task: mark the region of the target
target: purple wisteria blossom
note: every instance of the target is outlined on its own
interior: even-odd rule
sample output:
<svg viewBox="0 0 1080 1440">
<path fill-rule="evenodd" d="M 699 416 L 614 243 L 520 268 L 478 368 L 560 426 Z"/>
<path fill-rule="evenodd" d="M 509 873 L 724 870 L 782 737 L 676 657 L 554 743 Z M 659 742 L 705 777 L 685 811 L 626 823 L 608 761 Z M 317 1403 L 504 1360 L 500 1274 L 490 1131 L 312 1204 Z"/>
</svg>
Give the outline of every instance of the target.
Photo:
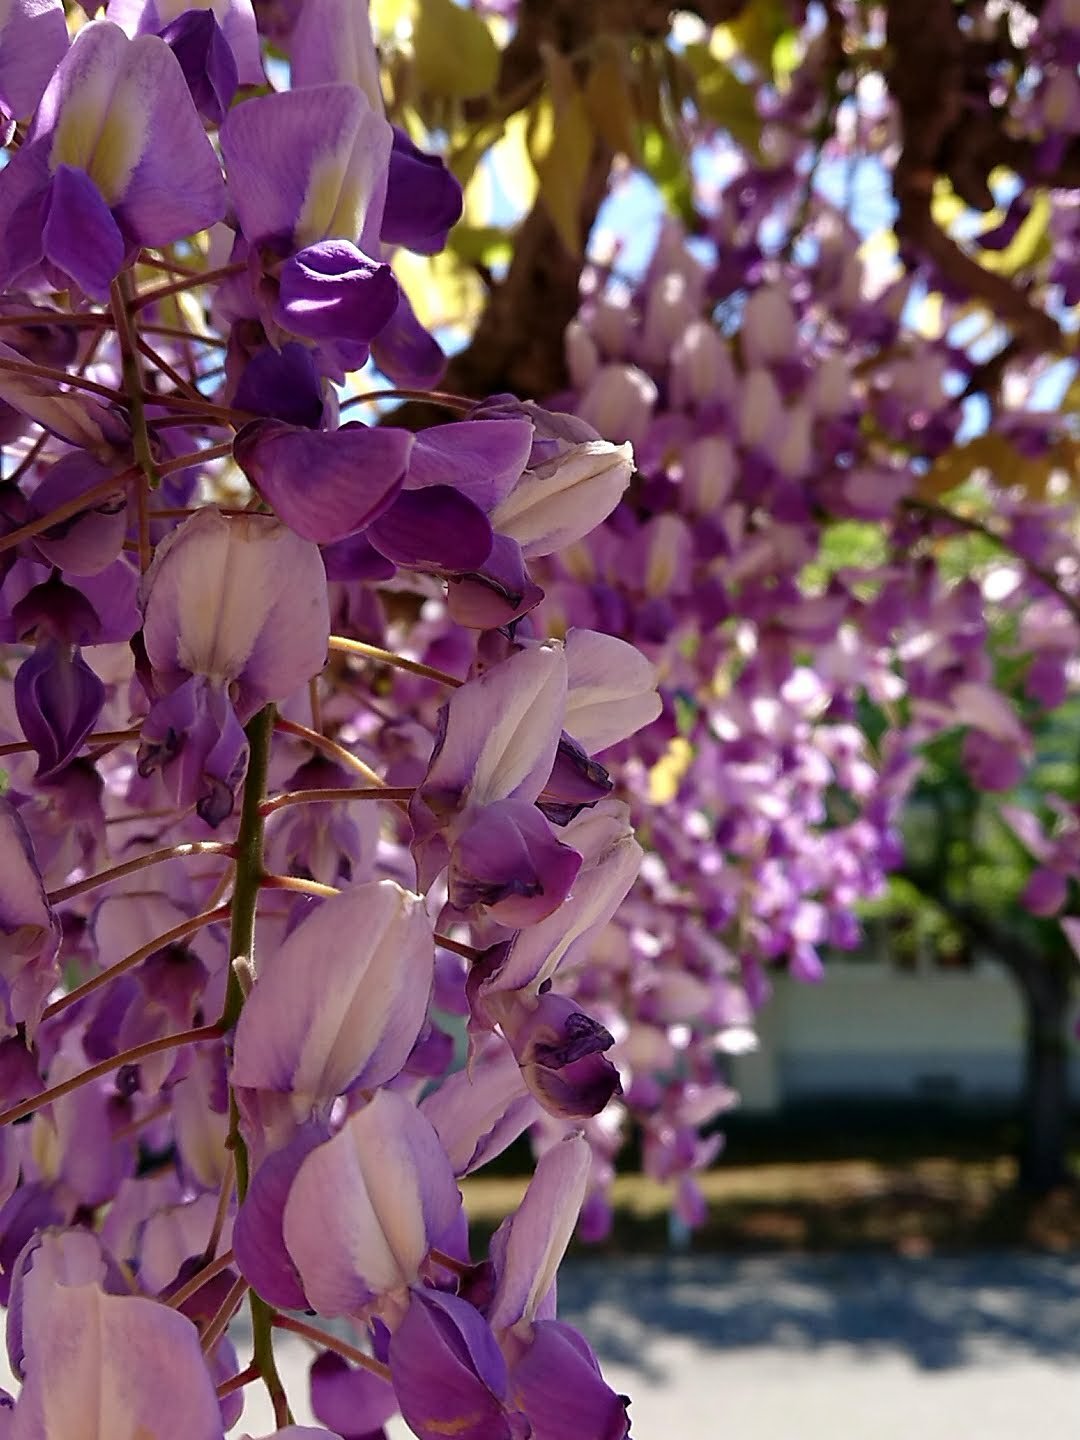
<svg viewBox="0 0 1080 1440">
<path fill-rule="evenodd" d="M 0 285 L 65 289 L 73 284 L 92 299 L 105 300 L 110 283 L 139 245 L 166 245 L 215 223 L 224 213 L 225 195 L 220 168 L 191 101 L 182 71 L 165 41 L 149 35 L 130 41 L 117 26 L 100 20 L 81 30 L 48 84 L 25 143 L 0 174 L 0 206 L 9 218 L 0 237 Z"/>
</svg>

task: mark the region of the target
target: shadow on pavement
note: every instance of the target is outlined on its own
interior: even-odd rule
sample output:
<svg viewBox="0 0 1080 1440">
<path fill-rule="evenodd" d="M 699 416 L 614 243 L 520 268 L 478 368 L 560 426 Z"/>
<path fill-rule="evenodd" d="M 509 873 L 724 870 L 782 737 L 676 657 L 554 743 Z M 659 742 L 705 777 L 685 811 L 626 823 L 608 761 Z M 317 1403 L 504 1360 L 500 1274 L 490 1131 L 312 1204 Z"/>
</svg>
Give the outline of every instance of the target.
<svg viewBox="0 0 1080 1440">
<path fill-rule="evenodd" d="M 585 1331 L 601 1360 L 627 1365 L 654 1379 L 650 1342 L 674 1336 L 713 1354 L 767 1346 L 776 1352 L 812 1352 L 837 1344 L 873 1354 L 902 1355 L 927 1372 L 1034 1356 L 1073 1367 L 1080 1359 L 1080 1260 L 1004 1254 L 917 1258 L 857 1254 L 838 1256 L 724 1258 L 719 1256 L 631 1257 L 618 1261 L 580 1258 L 559 1275 L 559 1315 Z"/>
</svg>

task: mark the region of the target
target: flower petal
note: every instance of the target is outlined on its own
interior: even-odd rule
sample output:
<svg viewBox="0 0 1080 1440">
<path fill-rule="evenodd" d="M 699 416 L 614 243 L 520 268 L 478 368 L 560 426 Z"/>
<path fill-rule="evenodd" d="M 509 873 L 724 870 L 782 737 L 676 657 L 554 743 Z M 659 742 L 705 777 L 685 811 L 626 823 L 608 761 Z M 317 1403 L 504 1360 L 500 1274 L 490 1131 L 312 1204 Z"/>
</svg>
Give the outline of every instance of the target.
<svg viewBox="0 0 1080 1440">
<path fill-rule="evenodd" d="M 311 1153 L 301 1166 L 285 1206 L 283 1234 L 311 1305 L 323 1315 L 350 1314 L 369 1302 L 369 1297 L 400 1290 L 417 1279 L 419 1268 L 432 1245 L 447 1231 L 460 1212 L 461 1199 L 447 1158 L 431 1125 L 403 1095 L 383 1088 L 364 1109 L 350 1116 L 337 1136 Z"/>
<path fill-rule="evenodd" d="M 253 421 L 239 432 L 234 443 L 234 458 L 258 492 L 297 536 L 320 543 L 333 543 L 366 528 L 390 506 L 402 487 L 413 440 L 411 433 L 393 428 L 370 429 L 356 422 L 331 432 L 302 430 L 277 421 Z"/>
</svg>

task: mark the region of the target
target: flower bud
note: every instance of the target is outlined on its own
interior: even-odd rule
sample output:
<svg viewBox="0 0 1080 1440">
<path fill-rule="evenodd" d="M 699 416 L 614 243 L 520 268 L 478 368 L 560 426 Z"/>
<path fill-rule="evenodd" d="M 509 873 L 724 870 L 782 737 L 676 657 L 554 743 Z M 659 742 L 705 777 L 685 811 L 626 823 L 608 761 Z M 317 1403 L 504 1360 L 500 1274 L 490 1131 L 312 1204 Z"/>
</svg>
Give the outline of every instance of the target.
<svg viewBox="0 0 1080 1440">
<path fill-rule="evenodd" d="M 740 338 L 744 360 L 747 368 L 763 366 L 787 359 L 796 352 L 796 324 L 794 312 L 786 296 L 778 288 L 770 286 L 758 289 L 748 298 L 743 311 Z"/>
<path fill-rule="evenodd" d="M 687 408 L 704 404 L 731 401 L 737 388 L 737 383 L 729 345 L 710 323 L 696 318 L 686 328 L 673 346 L 671 356 L 670 396 L 674 408 Z"/>
<path fill-rule="evenodd" d="M 543 556 L 570 545 L 598 526 L 618 504 L 633 471 L 633 453 L 630 444 L 613 445 L 599 439 L 570 446 L 554 459 L 536 469 L 524 473 L 516 487 L 490 516 L 495 529 L 518 542 L 526 558 Z"/>
<path fill-rule="evenodd" d="M 604 436 L 640 447 L 645 437 L 658 394 L 655 384 L 644 372 L 634 366 L 618 363 L 602 366 L 593 376 L 577 406 L 578 414 Z"/>
</svg>

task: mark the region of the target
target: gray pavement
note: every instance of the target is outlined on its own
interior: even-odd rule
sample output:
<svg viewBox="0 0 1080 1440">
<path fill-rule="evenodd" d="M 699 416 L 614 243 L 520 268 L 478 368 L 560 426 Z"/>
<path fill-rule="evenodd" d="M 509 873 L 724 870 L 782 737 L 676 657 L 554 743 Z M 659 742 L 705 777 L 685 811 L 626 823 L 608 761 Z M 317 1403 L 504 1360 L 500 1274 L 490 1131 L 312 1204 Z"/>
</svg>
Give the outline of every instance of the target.
<svg viewBox="0 0 1080 1440">
<path fill-rule="evenodd" d="M 641 1257 L 620 1261 L 582 1259 L 564 1268 L 560 1286 L 560 1317 L 578 1325 L 592 1340 L 611 1384 L 631 1395 L 634 1440 L 966 1440 L 1076 1440 L 1080 1433 L 1080 1258 L 1003 1255 L 913 1259 L 847 1255 L 835 1257 Z M 287 1386 L 299 1402 L 305 1392 L 303 1345 L 286 1348 Z M 273 1428 L 252 1386 L 252 1399 L 238 1433 L 265 1434 Z"/>
</svg>

